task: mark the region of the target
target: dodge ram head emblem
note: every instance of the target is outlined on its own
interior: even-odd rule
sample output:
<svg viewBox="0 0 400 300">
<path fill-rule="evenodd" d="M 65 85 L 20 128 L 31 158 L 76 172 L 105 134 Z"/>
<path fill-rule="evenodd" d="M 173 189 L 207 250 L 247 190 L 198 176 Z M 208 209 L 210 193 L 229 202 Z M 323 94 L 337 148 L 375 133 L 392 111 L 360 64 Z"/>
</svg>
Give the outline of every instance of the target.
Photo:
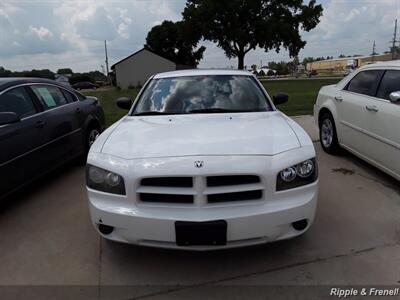
<svg viewBox="0 0 400 300">
<path fill-rule="evenodd" d="M 200 168 L 203 167 L 204 163 L 204 161 L 195 161 L 194 163 L 196 168 Z"/>
</svg>

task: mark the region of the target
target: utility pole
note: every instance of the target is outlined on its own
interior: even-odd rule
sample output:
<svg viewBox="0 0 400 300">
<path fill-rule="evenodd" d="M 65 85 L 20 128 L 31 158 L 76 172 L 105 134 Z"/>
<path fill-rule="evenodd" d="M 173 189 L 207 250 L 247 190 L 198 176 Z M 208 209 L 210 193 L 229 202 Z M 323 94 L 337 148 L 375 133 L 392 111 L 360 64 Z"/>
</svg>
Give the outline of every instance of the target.
<svg viewBox="0 0 400 300">
<path fill-rule="evenodd" d="M 373 42 L 372 57 L 371 61 L 374 62 L 374 56 L 376 55 L 375 48 L 376 47 L 375 40 Z"/>
<path fill-rule="evenodd" d="M 396 18 L 395 23 L 394 34 L 392 42 L 392 50 L 391 48 L 392 55 L 392 59 L 395 59 L 396 44 L 397 40 L 396 37 L 397 39 L 397 20 Z"/>
<path fill-rule="evenodd" d="M 109 72 L 108 57 L 107 45 L 106 40 L 104 41 L 105 45 L 105 59 L 106 69 L 107 75 L 106 73 L 107 79 L 107 83 L 111 82 L 109 80 Z"/>
</svg>

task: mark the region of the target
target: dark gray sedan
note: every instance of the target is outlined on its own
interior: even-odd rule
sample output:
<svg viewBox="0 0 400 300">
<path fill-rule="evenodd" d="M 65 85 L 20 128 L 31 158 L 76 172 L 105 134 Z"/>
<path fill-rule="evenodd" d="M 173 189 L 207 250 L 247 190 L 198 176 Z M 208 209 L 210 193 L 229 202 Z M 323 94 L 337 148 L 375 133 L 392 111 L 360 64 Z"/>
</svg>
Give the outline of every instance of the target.
<svg viewBox="0 0 400 300">
<path fill-rule="evenodd" d="M 29 78 L 0 78 L 0 199 L 17 189 L 66 162 L 81 155 L 85 155 L 93 142 L 104 128 L 104 113 L 97 98 L 93 97 L 87 97 L 70 88 L 50 80 Z"/>
</svg>

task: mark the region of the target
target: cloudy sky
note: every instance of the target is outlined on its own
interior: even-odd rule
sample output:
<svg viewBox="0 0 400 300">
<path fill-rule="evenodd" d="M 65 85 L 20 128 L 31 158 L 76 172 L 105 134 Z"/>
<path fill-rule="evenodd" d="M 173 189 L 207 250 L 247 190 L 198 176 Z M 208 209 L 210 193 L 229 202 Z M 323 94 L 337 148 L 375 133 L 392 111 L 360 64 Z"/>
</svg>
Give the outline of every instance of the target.
<svg viewBox="0 0 400 300">
<path fill-rule="evenodd" d="M 175 21 L 181 19 L 181 12 L 185 5 L 185 0 L 63 0 L 0 0 L 0 66 L 13 70 L 18 70 L 48 68 L 54 71 L 63 67 L 70 67 L 75 71 L 101 70 L 101 65 L 104 65 L 104 40 L 108 40 L 109 57 L 110 65 L 143 47 L 147 33 L 153 26 L 167 19 Z M 317 28 L 303 35 L 308 44 L 299 54 L 300 59 L 307 56 L 337 56 L 342 53 L 347 55 L 372 53 L 373 40 L 376 40 L 376 52 L 388 51 L 389 41 L 393 38 L 394 20 L 399 17 L 400 0 L 316 0 L 324 6 L 324 14 Z M 203 42 L 207 49 L 199 68 L 237 66 L 236 60 L 228 60 L 221 49 L 207 42 Z M 259 49 L 249 53 L 246 57 L 245 64 L 249 66 L 275 60 L 289 60 L 286 51 L 267 53 Z"/>
</svg>

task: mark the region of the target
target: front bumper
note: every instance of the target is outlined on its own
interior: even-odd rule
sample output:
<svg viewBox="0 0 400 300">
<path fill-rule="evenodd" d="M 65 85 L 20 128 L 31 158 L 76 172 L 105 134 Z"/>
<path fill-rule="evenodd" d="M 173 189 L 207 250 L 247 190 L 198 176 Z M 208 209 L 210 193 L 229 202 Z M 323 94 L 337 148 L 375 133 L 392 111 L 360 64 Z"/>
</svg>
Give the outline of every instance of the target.
<svg viewBox="0 0 400 300">
<path fill-rule="evenodd" d="M 265 204 L 261 205 L 241 205 L 230 207 L 190 208 L 180 208 L 142 207 L 134 209 L 119 207 L 112 207 L 104 202 L 109 202 L 107 194 L 93 191 L 89 191 L 89 204 L 92 223 L 98 231 L 98 224 L 105 224 L 114 227 L 113 233 L 106 235 L 100 234 L 106 238 L 115 241 L 148 246 L 194 250 L 205 250 L 238 247 L 265 243 L 295 237 L 305 232 L 313 222 L 317 203 L 317 182 L 305 187 L 295 189 L 302 190 L 299 197 L 295 197 L 292 201 L 288 199 L 290 203 L 281 206 Z M 227 232 L 227 246 L 190 246 L 184 247 L 176 245 L 175 230 L 175 221 L 208 221 L 225 219 L 228 225 Z M 306 218 L 309 225 L 303 230 L 299 231 L 293 228 L 292 223 Z"/>
<path fill-rule="evenodd" d="M 205 164 L 203 169 L 195 169 L 192 162 L 200 157 L 186 157 L 178 158 L 132 160 L 127 163 L 114 158 L 112 163 L 97 160 L 97 155 L 89 156 L 88 163 L 116 172 L 124 176 L 127 195 L 115 195 L 88 189 L 89 203 L 91 220 L 97 231 L 99 224 L 115 227 L 113 231 L 106 235 L 100 234 L 106 238 L 115 241 L 148 246 L 194 250 L 205 250 L 238 247 L 258 244 L 295 237 L 305 232 L 313 222 L 317 203 L 318 181 L 308 185 L 284 191 L 276 192 L 275 187 L 275 181 L 277 173 L 284 168 L 310 157 L 315 156 L 314 150 L 300 148 L 273 156 L 225 157 L 201 157 Z M 135 192 L 138 180 L 142 177 L 168 175 L 172 176 L 187 175 L 195 176 L 204 175 L 247 173 L 262 174 L 262 184 L 264 185 L 263 198 L 259 200 L 218 203 L 177 204 L 145 203 L 139 201 Z M 175 221 L 205 222 L 224 219 L 227 223 L 227 244 L 223 246 L 177 246 L 175 232 Z M 308 221 L 307 227 L 302 230 L 293 229 L 292 223 L 304 219 Z"/>
</svg>

